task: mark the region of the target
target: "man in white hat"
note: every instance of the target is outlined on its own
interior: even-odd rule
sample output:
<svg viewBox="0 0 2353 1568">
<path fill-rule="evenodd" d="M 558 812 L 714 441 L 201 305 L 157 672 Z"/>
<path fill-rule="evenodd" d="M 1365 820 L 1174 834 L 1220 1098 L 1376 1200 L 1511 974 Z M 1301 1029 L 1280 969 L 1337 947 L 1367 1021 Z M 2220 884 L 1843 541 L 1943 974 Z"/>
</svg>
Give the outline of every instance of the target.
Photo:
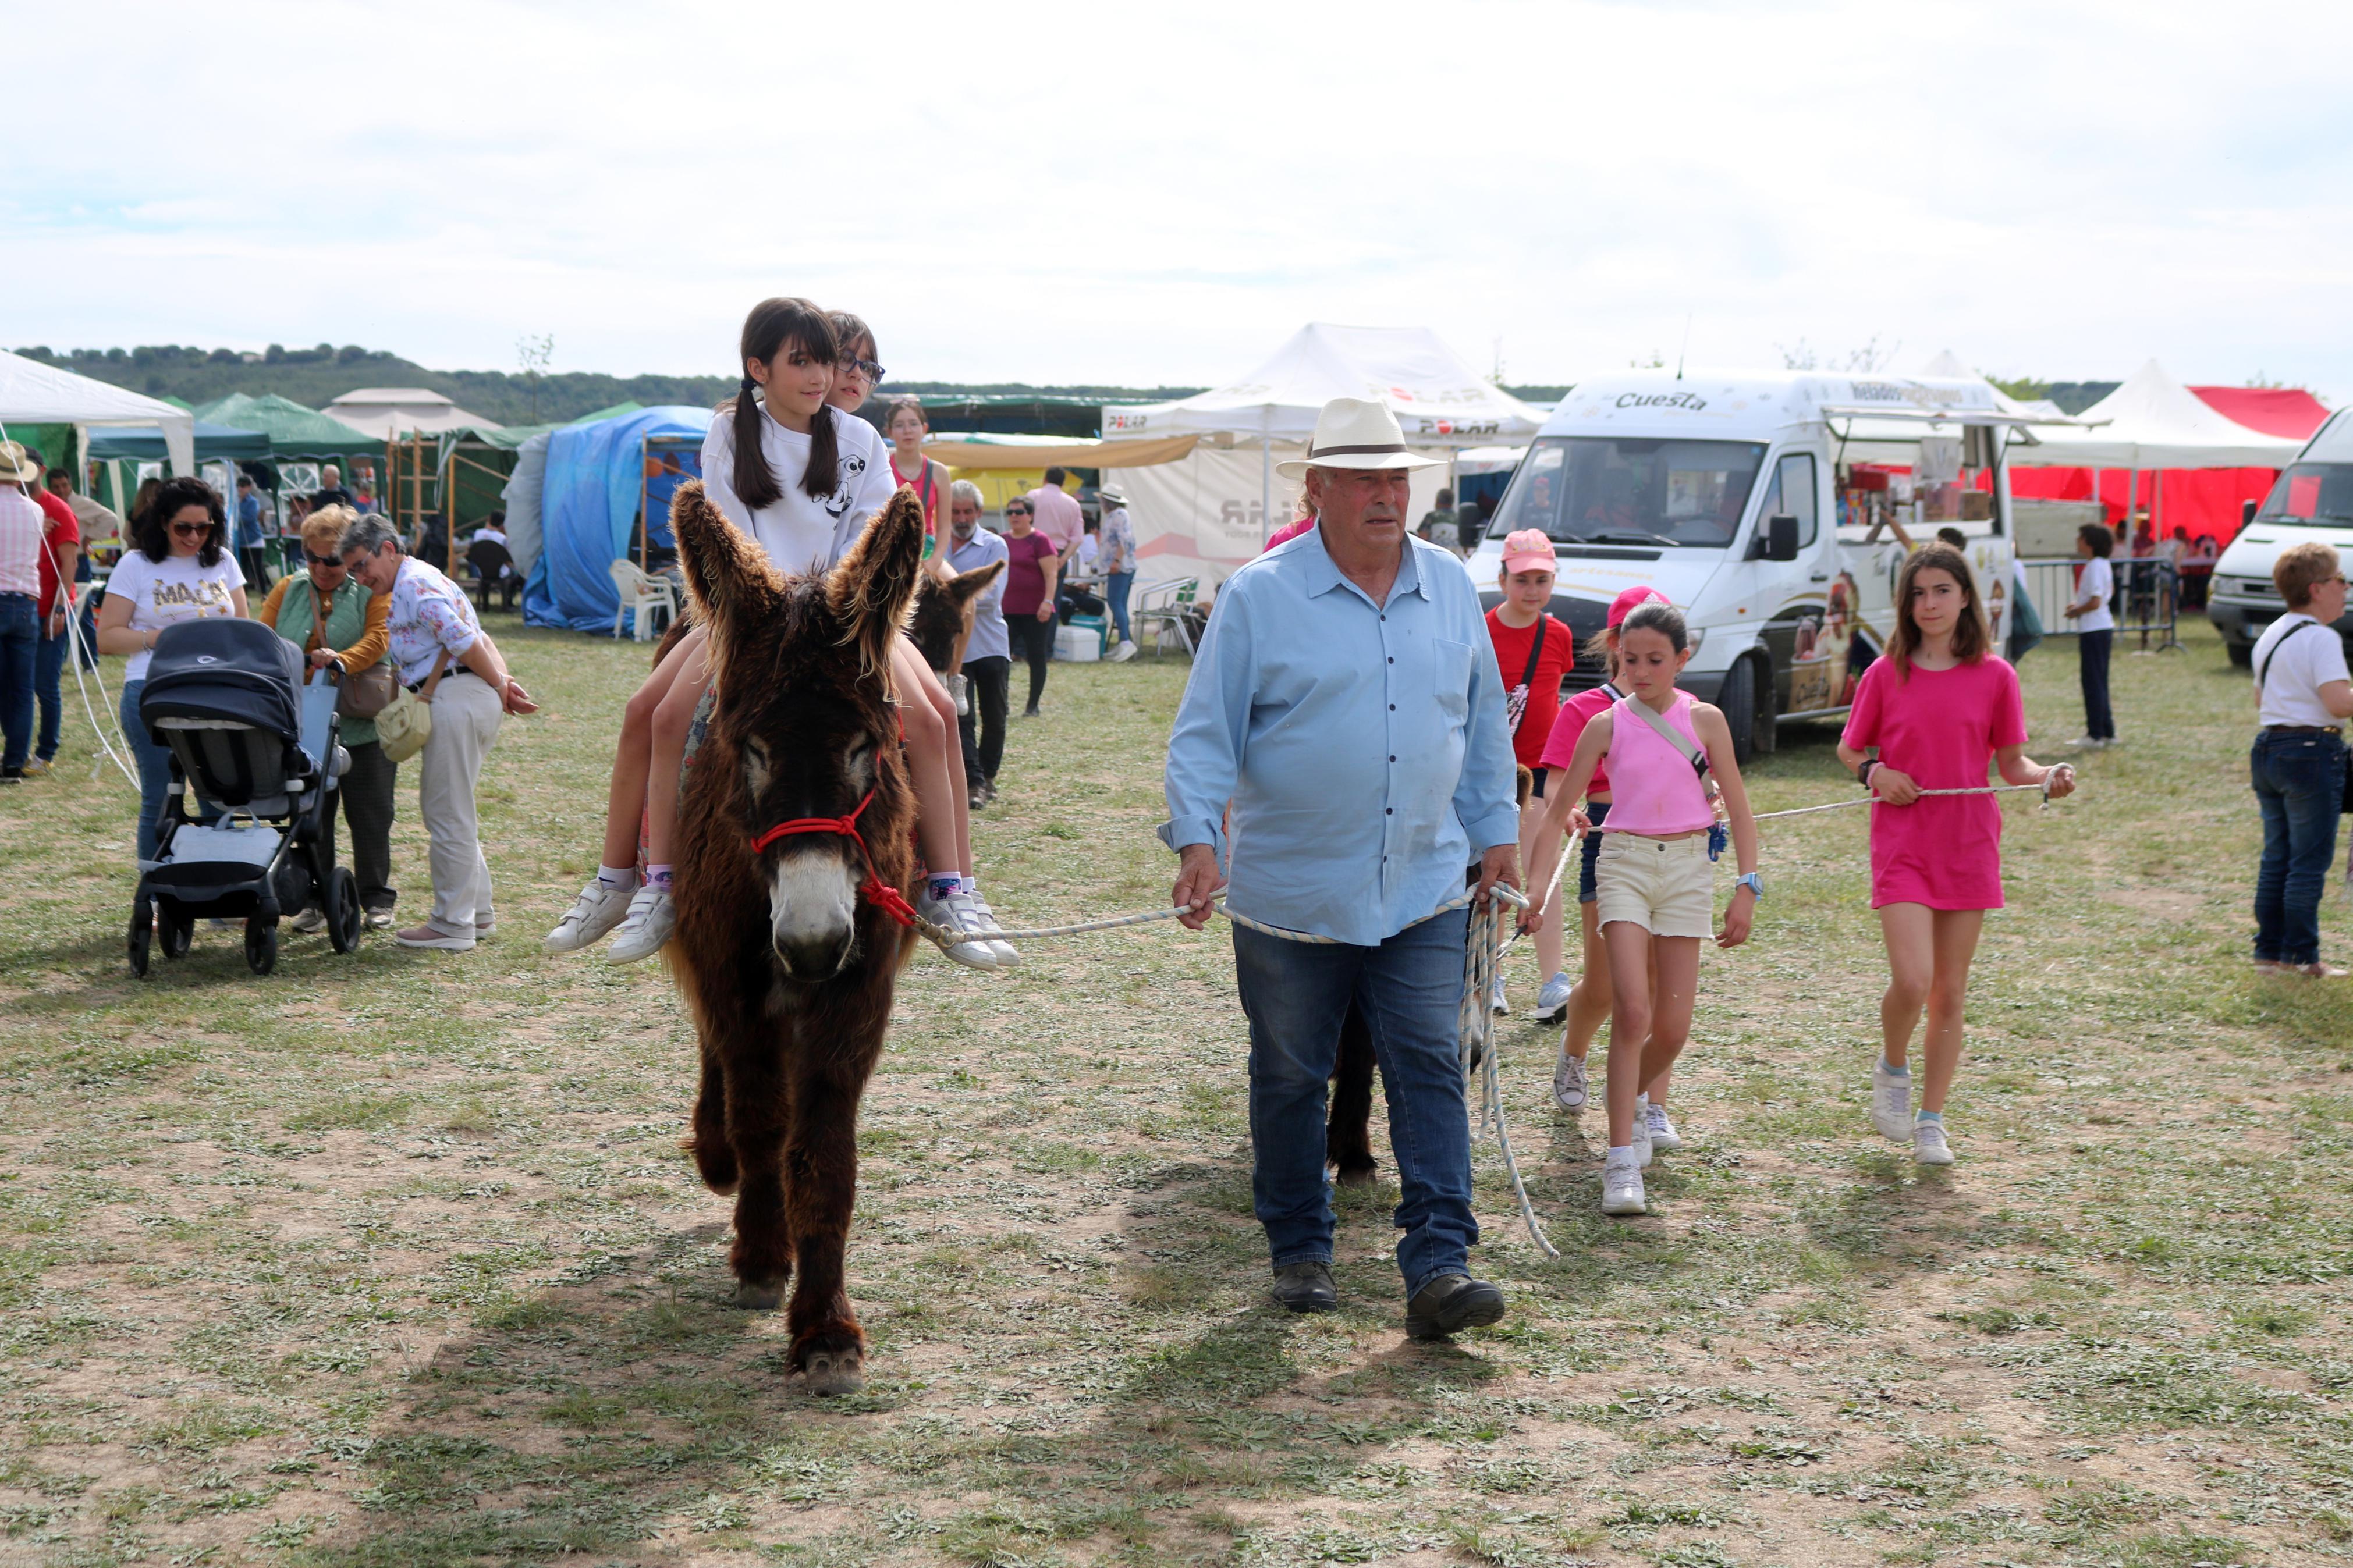
<svg viewBox="0 0 2353 1568">
<path fill-rule="evenodd" d="M 41 631 L 36 599 L 40 590 L 39 566 L 47 519 L 28 493 L 42 479 L 42 467 L 17 441 L 0 441 L 0 784 L 16 784 L 24 780 L 34 731 L 36 658 Z"/>
<path fill-rule="evenodd" d="M 1107 485 L 1097 491 L 1101 516 L 1099 530 L 1099 566 L 1104 580 L 1103 595 L 1116 629 L 1118 642 L 1111 657 L 1113 663 L 1134 658 L 1137 649 L 1133 640 L 1129 616 L 1129 600 L 1135 574 L 1136 543 L 1124 492 Z"/>
<path fill-rule="evenodd" d="M 1407 535 L 1410 471 L 1431 463 L 1407 451 L 1398 421 L 1381 403 L 1340 397 L 1324 407 L 1306 459 L 1281 465 L 1286 478 L 1303 473 L 1318 525 L 1241 567 L 1219 592 L 1172 734 L 1165 781 L 1170 817 L 1161 836 L 1182 858 L 1173 898 L 1199 930 L 1221 880 L 1236 913 L 1325 942 L 1289 941 L 1235 925 L 1233 935 L 1241 1002 L 1250 1019 L 1254 1208 L 1269 1237 L 1276 1300 L 1294 1311 L 1333 1310 L 1333 1215 L 1324 1178 L 1326 1097 L 1342 1018 L 1353 1000 L 1367 1022 L 1381 1070 L 1402 1197 L 1395 1215 L 1409 1335 L 1429 1339 L 1501 1320 L 1503 1293 L 1469 1275 L 1467 1248 L 1474 1243 L 1468 1117 L 1456 1044 L 1469 910 L 1425 918 L 1474 881 L 1482 901 L 1496 881 L 1517 887 L 1514 766 L 1500 682 L 1474 586 L 1452 553 Z"/>
</svg>

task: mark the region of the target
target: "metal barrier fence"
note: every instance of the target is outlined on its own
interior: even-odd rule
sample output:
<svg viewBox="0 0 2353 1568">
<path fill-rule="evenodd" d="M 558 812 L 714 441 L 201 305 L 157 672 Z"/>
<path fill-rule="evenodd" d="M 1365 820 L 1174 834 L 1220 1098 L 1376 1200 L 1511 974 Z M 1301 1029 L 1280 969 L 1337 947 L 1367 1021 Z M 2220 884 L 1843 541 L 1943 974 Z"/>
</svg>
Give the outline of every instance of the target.
<svg viewBox="0 0 2353 1568">
<path fill-rule="evenodd" d="M 2182 650 L 2177 633 L 2181 588 L 2172 562 L 2153 558 L 2116 558 L 2109 561 L 2116 578 L 2115 602 L 2111 607 L 2117 641 L 2137 634 L 2140 651 Z M 2079 629 L 2063 612 L 2076 600 L 2075 572 L 2082 561 L 2071 558 L 2020 560 L 2026 580 L 2026 594 L 2047 637 L 2072 635 Z"/>
</svg>

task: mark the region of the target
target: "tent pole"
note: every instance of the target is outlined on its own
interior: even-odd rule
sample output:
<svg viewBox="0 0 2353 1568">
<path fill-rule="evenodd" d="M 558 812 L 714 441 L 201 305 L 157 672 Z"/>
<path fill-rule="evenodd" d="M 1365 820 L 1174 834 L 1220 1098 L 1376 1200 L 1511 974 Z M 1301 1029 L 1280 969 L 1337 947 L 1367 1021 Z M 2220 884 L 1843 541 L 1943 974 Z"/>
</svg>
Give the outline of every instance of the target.
<svg viewBox="0 0 2353 1568">
<path fill-rule="evenodd" d="M 641 573 L 647 570 L 649 559 L 649 479 L 645 471 L 648 442 L 640 440 L 640 496 L 638 510 L 638 566 Z"/>
</svg>

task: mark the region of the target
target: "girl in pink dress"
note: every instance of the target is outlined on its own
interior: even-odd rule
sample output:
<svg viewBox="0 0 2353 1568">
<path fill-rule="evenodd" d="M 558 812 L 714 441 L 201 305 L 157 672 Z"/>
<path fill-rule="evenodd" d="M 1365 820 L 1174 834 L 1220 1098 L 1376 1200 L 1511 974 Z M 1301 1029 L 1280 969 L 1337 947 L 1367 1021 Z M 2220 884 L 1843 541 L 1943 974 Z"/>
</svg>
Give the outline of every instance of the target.
<svg viewBox="0 0 2353 1568">
<path fill-rule="evenodd" d="M 1994 654 L 1981 600 L 1964 555 L 1937 543 L 1911 554 L 1895 585 L 1896 625 L 1884 656 L 1872 664 L 1861 681 L 1837 752 L 1873 796 L 1871 832 L 1873 905 L 1879 912 L 1893 977 L 1882 1003 L 1883 1053 L 1873 1070 L 1871 1121 L 1891 1141 L 1911 1140 L 1919 1163 L 1941 1166 L 1954 1162 L 1941 1116 L 1962 1050 L 1964 1005 L 1968 973 L 1986 910 L 2003 907 L 2000 858 L 2000 809 L 1993 795 L 1922 796 L 1923 790 L 1985 787 L 1990 761 L 2009 784 L 2043 784 L 2054 799 L 2073 791 L 2072 769 L 2040 765 L 2022 753 L 2027 731 L 2014 668 Z M 1908 1043 L 1926 1009 L 1926 1078 L 1916 1119 L 1912 1110 Z"/>
</svg>

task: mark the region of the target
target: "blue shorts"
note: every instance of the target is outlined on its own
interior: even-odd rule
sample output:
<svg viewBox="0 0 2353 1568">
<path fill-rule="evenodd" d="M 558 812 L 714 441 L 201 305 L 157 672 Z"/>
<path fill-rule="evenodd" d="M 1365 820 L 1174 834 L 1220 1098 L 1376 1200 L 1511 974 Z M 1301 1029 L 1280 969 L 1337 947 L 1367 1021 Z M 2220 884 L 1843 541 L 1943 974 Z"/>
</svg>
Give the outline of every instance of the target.
<svg viewBox="0 0 2353 1568">
<path fill-rule="evenodd" d="M 1582 904 L 1592 904 L 1598 902 L 1597 870 L 1603 837 L 1599 832 L 1588 832 L 1582 840 L 1580 853 L 1581 858 L 1578 884 L 1578 901 Z M 1609 804 L 1588 801 L 1585 807 L 1589 822 L 1597 828 L 1603 823 L 1610 808 Z"/>
</svg>

